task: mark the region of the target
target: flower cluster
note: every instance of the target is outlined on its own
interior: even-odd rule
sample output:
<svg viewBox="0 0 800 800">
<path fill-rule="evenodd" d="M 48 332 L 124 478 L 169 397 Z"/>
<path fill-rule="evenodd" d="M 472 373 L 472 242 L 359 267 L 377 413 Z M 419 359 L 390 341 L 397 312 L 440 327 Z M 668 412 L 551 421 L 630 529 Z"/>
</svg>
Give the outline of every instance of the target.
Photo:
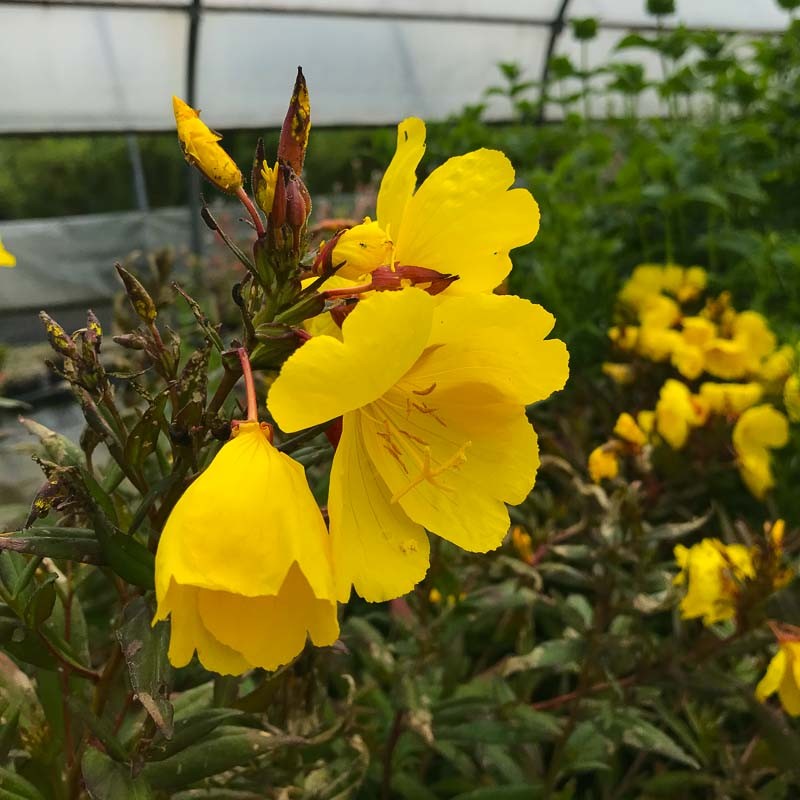
<svg viewBox="0 0 800 800">
<path fill-rule="evenodd" d="M 771 451 L 786 445 L 789 438 L 789 420 L 800 421 L 800 383 L 796 350 L 788 345 L 780 346 L 766 319 L 754 310 L 736 311 L 727 292 L 703 301 L 707 278 L 703 268 L 645 264 L 637 267 L 618 295 L 620 323 L 609 329 L 609 337 L 619 355 L 626 358 L 605 364 L 603 369 L 616 383 L 630 383 L 659 363 L 662 383 L 654 407 L 639 410 L 634 419 L 626 413 L 626 429 L 634 437 L 626 436 L 618 423 L 614 438 L 597 448 L 589 457 L 589 469 L 594 481 L 617 476 L 620 456 L 663 444 L 674 450 L 684 449 L 696 429 L 715 427 L 721 421 L 730 438 L 720 447 L 720 454 L 732 448 L 741 478 L 754 496 L 762 500 L 774 485 Z M 664 378 L 663 365 L 674 373 Z"/>
<path fill-rule="evenodd" d="M 184 154 L 218 188 L 237 195 L 250 213 L 257 235 L 252 261 L 242 254 L 255 286 L 244 305 L 254 309 L 253 342 L 238 350 L 248 387 L 248 420 L 233 422 L 233 437 L 177 502 L 163 530 L 156 561 L 157 620 L 172 617 L 170 660 L 180 667 L 196 652 L 204 665 L 221 673 L 240 673 L 252 667 L 273 669 L 298 655 L 308 635 L 319 646 L 337 639 L 336 601 L 347 602 L 352 589 L 368 601 L 385 601 L 408 593 L 425 575 L 429 565 L 428 531 L 474 553 L 497 549 L 509 530 L 508 504 L 520 504 L 533 487 L 539 462 L 537 439 L 525 409 L 565 386 L 569 357 L 563 342 L 547 338 L 556 320 L 543 308 L 519 297 L 493 294 L 512 268 L 508 251 L 533 240 L 539 225 L 539 209 L 528 190 L 513 187 L 516 173 L 507 158 L 498 151 L 480 150 L 447 160 L 417 188 L 416 171 L 425 149 L 425 123 L 412 117 L 398 125 L 397 149 L 380 186 L 375 217 L 346 228 L 308 253 L 306 223 L 311 205 L 301 175 L 310 122 L 308 96 L 300 74 L 281 137 L 276 164 L 270 168 L 260 146 L 253 175 L 254 204 L 244 190 L 242 174 L 194 110 L 175 99 L 176 122 Z M 263 364 L 280 371 L 268 390 L 267 409 L 283 433 L 301 432 L 319 426 L 335 446 L 327 505 L 329 531 L 309 489 L 301 466 L 273 445 L 271 426 L 259 424 L 252 371 Z"/>
</svg>

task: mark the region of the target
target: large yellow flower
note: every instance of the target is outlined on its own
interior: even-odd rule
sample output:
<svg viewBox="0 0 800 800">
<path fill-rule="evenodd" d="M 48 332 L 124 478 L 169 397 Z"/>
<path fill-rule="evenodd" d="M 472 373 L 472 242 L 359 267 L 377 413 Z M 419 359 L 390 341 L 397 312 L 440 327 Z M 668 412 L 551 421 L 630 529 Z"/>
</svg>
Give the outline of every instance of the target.
<svg viewBox="0 0 800 800">
<path fill-rule="evenodd" d="M 425 149 L 425 126 L 421 119 L 409 118 L 399 124 L 396 152 L 382 180 L 377 200 L 377 219 L 354 227 L 342 236 L 333 252 L 333 264 L 343 264 L 338 274 L 354 280 L 382 266 L 406 266 L 421 267 L 460 276 L 446 291 L 450 294 L 490 291 L 501 283 L 511 270 L 509 251 L 533 240 L 539 228 L 539 209 L 529 191 L 520 188 L 510 189 L 515 179 L 515 172 L 508 158 L 499 151 L 482 149 L 451 158 L 432 172 L 416 191 L 416 170 Z"/>
<path fill-rule="evenodd" d="M 337 597 L 346 601 L 352 584 L 364 599 L 380 602 L 406 593 L 425 575 L 430 557 L 425 528 L 469 551 L 484 552 L 498 547 L 508 531 L 509 519 L 505 503 L 521 503 L 532 488 L 538 465 L 537 438 L 525 415 L 525 405 L 545 398 L 563 386 L 568 374 L 568 355 L 562 341 L 545 339 L 555 320 L 545 309 L 517 297 L 476 294 L 437 300 L 419 289 L 408 288 L 393 292 L 377 292 L 361 301 L 343 323 L 342 340 L 326 335 L 313 337 L 289 358 L 269 391 L 268 406 L 276 421 L 285 431 L 296 431 L 343 415 L 343 433 L 333 461 L 328 506 Z"/>
<path fill-rule="evenodd" d="M 339 637 L 328 537 L 322 517 L 307 484 L 302 466 L 272 446 L 266 426 L 247 421 L 239 425 L 232 440 L 225 444 L 208 468 L 195 481 L 176 504 L 163 531 L 156 558 L 156 592 L 158 603 L 156 621 L 171 615 L 172 625 L 168 659 L 177 667 L 187 664 L 195 650 L 204 667 L 223 674 L 239 674 L 253 667 L 273 669 L 292 660 L 304 647 L 308 633 L 317 646 L 330 645 Z"/>
<path fill-rule="evenodd" d="M 198 168 L 209 181 L 225 192 L 234 193 L 242 186 L 243 181 L 242 174 L 237 165 L 219 143 L 222 137 L 200 120 L 198 112 L 178 97 L 173 96 L 173 109 L 176 121 L 177 132 L 181 147 L 188 163 Z"/>
</svg>

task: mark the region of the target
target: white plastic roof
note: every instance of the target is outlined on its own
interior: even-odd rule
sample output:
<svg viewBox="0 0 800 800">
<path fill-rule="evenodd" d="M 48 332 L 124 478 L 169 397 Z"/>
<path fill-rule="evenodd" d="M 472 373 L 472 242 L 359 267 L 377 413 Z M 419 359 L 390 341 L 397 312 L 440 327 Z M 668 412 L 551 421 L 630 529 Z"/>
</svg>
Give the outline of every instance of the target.
<svg viewBox="0 0 800 800">
<path fill-rule="evenodd" d="M 609 57 L 639 61 L 656 70 L 652 55 L 642 50 L 613 54 L 613 47 L 624 29 L 653 26 L 653 19 L 644 13 L 644 0 L 279 0 L 0 0 L 0 134 L 46 132 L 171 130 L 171 94 L 179 94 L 203 110 L 204 119 L 215 128 L 264 128 L 280 126 L 298 63 L 303 66 L 311 93 L 315 125 L 390 124 L 411 113 L 434 121 L 479 100 L 483 89 L 499 82 L 497 62 L 517 61 L 530 79 L 540 79 L 552 36 L 554 51 L 579 59 L 579 46 L 566 26 L 559 35 L 558 18 L 596 16 L 602 29 L 588 47 L 590 66 L 607 62 Z M 763 32 L 783 30 L 789 18 L 773 0 L 678 0 L 678 13 L 664 21 L 670 26 L 682 21 L 690 27 Z M 503 119 L 509 109 L 495 100 L 489 115 Z M 190 96 L 188 74 L 194 48 L 194 97 Z"/>
</svg>

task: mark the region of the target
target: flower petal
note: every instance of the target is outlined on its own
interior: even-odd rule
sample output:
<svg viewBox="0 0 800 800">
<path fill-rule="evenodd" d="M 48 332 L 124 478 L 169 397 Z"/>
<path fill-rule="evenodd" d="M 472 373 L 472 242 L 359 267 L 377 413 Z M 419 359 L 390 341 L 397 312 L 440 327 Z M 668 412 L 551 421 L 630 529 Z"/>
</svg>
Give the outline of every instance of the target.
<svg viewBox="0 0 800 800">
<path fill-rule="evenodd" d="M 420 266 L 461 276 L 447 291 L 451 294 L 490 291 L 502 282 L 511 270 L 509 251 L 533 240 L 539 228 L 539 208 L 529 191 L 522 189 L 508 190 L 515 178 L 514 169 L 505 155 L 498 151 L 482 149 L 449 160 L 431 173 L 407 204 L 399 232 L 393 228 L 390 232 L 396 245 L 396 260 L 403 265 Z"/>
<path fill-rule="evenodd" d="M 435 309 L 429 349 L 413 370 L 414 379 L 427 386 L 435 382 L 440 389 L 466 384 L 488 383 L 500 390 L 510 402 L 527 404 L 543 400 L 564 386 L 569 374 L 569 357 L 564 343 L 556 339 L 545 340 L 555 321 L 554 317 L 540 306 L 518 297 L 477 294 L 464 297 L 445 298 Z"/>
<path fill-rule="evenodd" d="M 269 392 L 268 405 L 270 412 L 284 432 L 297 431 L 334 418 L 365 405 L 383 394 L 415 363 L 428 341 L 434 301 L 427 293 L 410 288 L 395 292 L 380 292 L 361 300 L 345 321 L 342 328 L 343 341 L 325 336 L 316 337 L 307 342 L 287 360 Z"/>
<path fill-rule="evenodd" d="M 768 665 L 767 671 L 761 680 L 756 686 L 755 693 L 756 698 L 761 702 L 778 690 L 786 672 L 787 662 L 786 654 L 783 649 L 779 649 Z"/>
<path fill-rule="evenodd" d="M 390 264 L 392 252 L 392 241 L 377 222 L 366 221 L 345 231 L 339 238 L 333 251 L 332 261 L 335 266 L 339 266 L 335 277 L 356 280 L 381 266 Z"/>
<path fill-rule="evenodd" d="M 520 503 L 533 486 L 539 461 L 536 434 L 525 416 L 523 408 L 505 403 L 498 390 L 484 384 L 462 384 L 456 389 L 440 390 L 435 388 L 423 397 L 396 391 L 369 407 L 363 421 L 365 442 L 371 459 L 396 501 L 411 519 L 440 536 L 470 551 L 485 552 L 499 546 L 508 530 L 509 520 L 505 502 Z"/>
<path fill-rule="evenodd" d="M 371 602 L 388 600 L 406 594 L 424 577 L 429 565 L 429 540 L 423 528 L 409 519 L 399 505 L 390 503 L 391 493 L 377 474 L 367 454 L 361 428 L 360 412 L 344 415 L 342 436 L 336 452 L 331 473 L 328 509 L 330 514 L 332 552 L 338 599 L 342 602 L 348 601 L 351 583 L 359 595 Z"/>
<path fill-rule="evenodd" d="M 295 563 L 290 570 L 277 596 L 251 598 L 232 593 L 201 590 L 198 595 L 198 610 L 204 625 L 220 641 L 234 650 L 242 653 L 244 658 L 255 666 L 271 670 L 289 662 L 303 650 L 309 631 L 316 645 L 323 646 L 332 644 L 339 636 L 335 601 L 317 599 L 302 572 Z"/>
<path fill-rule="evenodd" d="M 425 138 L 426 132 L 425 123 L 420 119 L 411 117 L 402 121 L 398 126 L 396 151 L 382 179 L 377 199 L 377 219 L 379 226 L 391 236 L 396 237 L 400 230 L 405 208 L 416 186 L 416 170 L 425 150 Z"/>
</svg>

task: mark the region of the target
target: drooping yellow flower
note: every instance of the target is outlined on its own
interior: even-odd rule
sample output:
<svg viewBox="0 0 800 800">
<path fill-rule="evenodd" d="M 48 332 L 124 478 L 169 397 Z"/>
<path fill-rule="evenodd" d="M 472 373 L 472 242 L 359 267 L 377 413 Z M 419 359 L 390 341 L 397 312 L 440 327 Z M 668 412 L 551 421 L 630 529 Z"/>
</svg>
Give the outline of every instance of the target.
<svg viewBox="0 0 800 800">
<path fill-rule="evenodd" d="M 647 436 L 634 419 L 629 413 L 623 411 L 619 416 L 613 430 L 614 434 L 626 441 L 640 447 L 647 443 Z"/>
<path fill-rule="evenodd" d="M 359 270 L 368 273 L 381 266 L 406 266 L 421 267 L 460 276 L 447 291 L 447 295 L 490 291 L 500 284 L 511 270 L 509 251 L 532 241 L 539 228 L 539 209 L 530 192 L 521 188 L 511 189 L 516 174 L 507 157 L 499 151 L 482 149 L 451 158 L 432 172 L 416 191 L 416 170 L 425 149 L 425 126 L 421 119 L 409 118 L 398 124 L 397 150 L 381 182 L 377 200 L 377 219 L 355 227 L 333 254 L 334 264 L 345 261 L 345 274 L 353 275 Z M 352 242 L 368 242 L 355 263 L 350 261 Z M 385 240 L 391 240 L 393 251 L 383 246 Z"/>
<path fill-rule="evenodd" d="M 674 550 L 675 559 L 681 571 L 673 580 L 676 585 L 688 584 L 687 591 L 680 604 L 681 615 L 684 619 L 701 618 L 706 626 L 735 617 L 736 602 L 742 582 L 755 576 L 752 553 L 748 548 L 741 544 L 726 545 L 716 538 L 708 538 L 689 548 L 678 544 Z"/>
<path fill-rule="evenodd" d="M 759 403 L 763 396 L 763 388 L 760 384 L 752 382 L 748 383 L 728 383 L 706 382 L 700 385 L 699 395 L 708 405 L 711 412 L 722 415 L 739 415 L 747 409 Z"/>
<path fill-rule="evenodd" d="M 734 427 L 732 436 L 739 469 L 742 479 L 756 498 L 763 499 L 766 494 L 774 485 L 774 477 L 772 473 L 770 450 L 783 447 L 787 444 L 789 436 L 788 421 L 786 416 L 769 404 L 750 407 L 742 413 Z"/>
<path fill-rule="evenodd" d="M 800 639 L 795 632 L 788 635 L 776 628 L 778 639 L 779 649 L 770 662 L 764 676 L 758 684 L 755 691 L 755 696 L 760 702 L 764 702 L 770 695 L 777 692 L 780 703 L 786 712 L 793 716 L 800 716 Z"/>
<path fill-rule="evenodd" d="M 256 666 L 272 670 L 294 658 L 304 648 L 308 634 L 317 646 L 331 645 L 339 636 L 328 537 L 322 517 L 308 486 L 302 466 L 272 446 L 266 425 L 245 421 L 179 500 L 165 525 L 156 556 L 157 621 L 171 616 L 170 662 L 177 667 L 187 664 L 196 650 L 201 663 L 208 669 L 223 674 L 240 674 Z"/>
<path fill-rule="evenodd" d="M 178 97 L 173 96 L 173 108 L 179 141 L 187 162 L 199 169 L 207 179 L 224 192 L 234 193 L 242 187 L 243 179 L 240 169 L 219 143 L 222 137 L 200 120 L 198 112 Z"/>
<path fill-rule="evenodd" d="M 3 246 L 2 240 L 0 238 L 0 267 L 5 267 L 12 268 L 16 266 L 17 261 L 15 256 Z"/>
<path fill-rule="evenodd" d="M 595 483 L 600 483 L 602 479 L 606 478 L 611 479 L 615 478 L 619 472 L 619 461 L 616 453 L 613 448 L 610 448 L 606 445 L 597 446 L 589 455 L 588 460 L 588 468 L 590 476 Z"/>
<path fill-rule="evenodd" d="M 674 449 L 681 449 L 686 443 L 691 428 L 702 424 L 704 420 L 702 410 L 693 402 L 693 398 L 688 387 L 680 381 L 669 379 L 661 388 L 658 401 L 655 410 L 655 421 L 656 429 L 663 439 Z"/>
<path fill-rule="evenodd" d="M 364 599 L 380 602 L 406 593 L 424 576 L 428 566 L 429 544 L 425 528 L 469 551 L 484 552 L 498 547 L 508 531 L 509 519 L 505 503 L 521 503 L 533 485 L 538 465 L 537 437 L 524 412 L 525 405 L 545 398 L 563 386 L 568 374 L 568 353 L 560 340 L 545 340 L 555 321 L 544 309 L 517 297 L 477 294 L 438 300 L 413 287 L 392 292 L 377 292 L 362 299 L 342 324 L 342 341 L 330 336 L 314 336 L 287 360 L 269 393 L 268 407 L 283 431 L 297 431 L 343 415 L 343 429 L 331 471 L 328 506 L 337 597 L 346 600 L 352 584 Z"/>
</svg>

